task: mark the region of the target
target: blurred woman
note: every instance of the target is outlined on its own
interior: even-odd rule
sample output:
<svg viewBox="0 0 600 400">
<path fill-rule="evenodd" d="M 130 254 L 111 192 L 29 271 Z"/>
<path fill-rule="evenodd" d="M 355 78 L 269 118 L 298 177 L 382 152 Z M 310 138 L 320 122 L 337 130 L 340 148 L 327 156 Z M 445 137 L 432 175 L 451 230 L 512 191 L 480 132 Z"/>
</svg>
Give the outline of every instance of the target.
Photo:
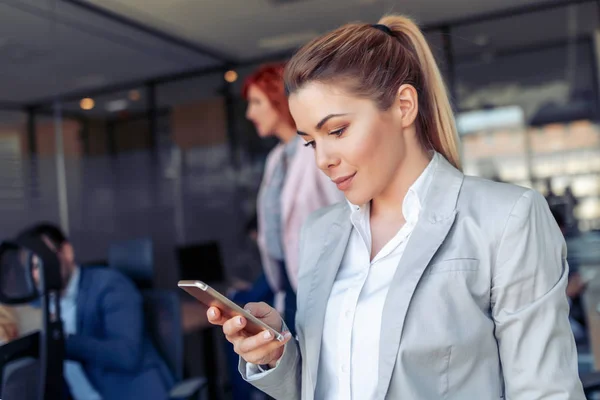
<svg viewBox="0 0 600 400">
<path fill-rule="evenodd" d="M 298 137 L 295 124 L 290 113 L 283 81 L 284 63 L 263 65 L 246 79 L 243 89 L 243 96 L 248 102 L 246 116 L 255 126 L 259 136 L 263 138 L 274 136 L 279 140 L 279 144 L 268 155 L 264 175 L 259 192 L 257 205 L 258 225 L 258 244 L 265 274 L 272 291 L 276 294 L 275 307 L 281 312 L 288 327 L 293 333 L 296 308 L 296 296 L 300 230 L 307 217 L 313 212 L 343 199 L 342 193 L 338 191 L 333 183 L 317 168 L 313 152 L 303 146 L 303 141 Z"/>
<path fill-rule="evenodd" d="M 263 138 L 275 136 L 279 142 L 267 157 L 266 166 L 257 201 L 258 232 L 257 241 L 265 275 L 258 278 L 250 290 L 238 292 L 231 298 L 237 302 L 260 301 L 275 294 L 274 306 L 281 314 L 290 331 L 295 333 L 296 296 L 300 229 L 307 218 L 312 212 L 343 199 L 343 195 L 327 177 L 317 168 L 313 151 L 304 147 L 303 142 L 297 135 L 295 124 L 290 113 L 283 83 L 284 63 L 263 65 L 246 79 L 243 89 L 243 96 L 248 102 L 246 117 L 255 125 L 258 135 Z M 247 399 L 252 397 L 247 384 L 239 381 L 240 377 L 237 373 L 237 357 L 229 362 L 234 374 L 232 381 L 233 399 L 238 400 Z"/>
<path fill-rule="evenodd" d="M 466 176 L 461 172 L 453 114 L 440 73 L 424 36 L 413 22 L 402 16 L 387 16 L 377 24 L 349 24 L 310 42 L 293 57 L 285 71 L 290 107 L 299 134 L 315 152 L 317 165 L 344 193 L 348 200 L 311 216 L 302 230 L 298 287 L 297 340 L 287 333 L 285 342 L 275 341 L 269 331 L 252 336 L 245 333 L 245 318 L 224 319 L 214 306 L 207 311 L 210 322 L 223 325 L 224 333 L 242 359 L 240 370 L 248 381 L 276 399 L 382 399 L 524 400 L 539 399 L 584 400 L 584 394 L 578 377 L 576 348 L 568 321 L 568 304 L 565 291 L 568 277 L 564 241 L 543 197 L 533 190 Z M 275 329 L 283 329 L 277 312 L 264 303 L 245 305 L 248 310 Z"/>
</svg>

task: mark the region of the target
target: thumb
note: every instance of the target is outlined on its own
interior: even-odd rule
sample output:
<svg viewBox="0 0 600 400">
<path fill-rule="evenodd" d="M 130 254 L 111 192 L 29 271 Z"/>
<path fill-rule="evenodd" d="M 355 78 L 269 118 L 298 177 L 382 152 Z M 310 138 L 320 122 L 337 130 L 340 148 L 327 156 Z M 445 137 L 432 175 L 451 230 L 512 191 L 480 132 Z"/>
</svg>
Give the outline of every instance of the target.
<svg viewBox="0 0 600 400">
<path fill-rule="evenodd" d="M 272 307 L 267 304 L 263 302 L 259 302 L 261 303 L 249 303 L 245 305 L 244 309 L 253 315 L 258 318 L 264 318 L 270 315 L 274 310 Z"/>
</svg>

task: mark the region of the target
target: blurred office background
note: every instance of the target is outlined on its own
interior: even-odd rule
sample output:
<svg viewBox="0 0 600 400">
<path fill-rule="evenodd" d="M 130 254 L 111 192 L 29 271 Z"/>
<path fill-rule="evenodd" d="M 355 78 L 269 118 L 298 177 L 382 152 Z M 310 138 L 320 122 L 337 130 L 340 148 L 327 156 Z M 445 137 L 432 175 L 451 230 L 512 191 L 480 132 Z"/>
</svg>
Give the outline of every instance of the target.
<svg viewBox="0 0 600 400">
<path fill-rule="evenodd" d="M 375 23 L 386 12 L 408 13 L 422 24 L 445 76 L 457 114 L 465 172 L 538 189 L 567 209 L 571 229 L 579 233 L 571 246 L 576 260 L 584 269 L 600 268 L 600 146 L 599 106 L 600 4 L 591 0 L 406 0 L 233 0 L 215 1 L 181 0 L 0 0 L 0 238 L 10 237 L 27 225 L 43 220 L 58 223 L 69 233 L 81 263 L 107 263 L 110 245 L 132 239 L 147 238 L 152 244 L 154 287 L 174 289 L 179 278 L 194 276 L 228 285 L 234 278 L 251 281 L 261 269 L 244 226 L 252 218 L 266 154 L 276 142 L 261 141 L 244 117 L 245 105 L 240 93 L 244 77 L 265 61 L 285 60 L 299 46 L 319 34 L 353 20 Z M 198 367 L 201 373 L 220 362 L 218 355 Z M 582 364 L 594 369 L 593 354 L 582 352 Z M 226 377 L 215 374 L 219 386 L 226 387 Z M 208 353 L 199 345 L 199 360 Z"/>
</svg>

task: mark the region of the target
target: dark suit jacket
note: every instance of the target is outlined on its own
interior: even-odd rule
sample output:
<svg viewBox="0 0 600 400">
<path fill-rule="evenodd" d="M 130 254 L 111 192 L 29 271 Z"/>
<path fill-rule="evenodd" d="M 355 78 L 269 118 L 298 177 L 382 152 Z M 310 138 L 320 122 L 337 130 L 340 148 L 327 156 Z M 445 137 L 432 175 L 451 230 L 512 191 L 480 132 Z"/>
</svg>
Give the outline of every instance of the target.
<svg viewBox="0 0 600 400">
<path fill-rule="evenodd" d="M 139 292 L 127 278 L 115 270 L 104 268 L 87 267 L 81 269 L 79 292 L 77 302 L 77 334 L 66 337 L 66 358 L 81 362 L 90 381 L 99 392 L 104 399 L 119 400 L 147 399 L 152 400 L 164 400 L 168 398 L 168 392 L 174 383 L 168 368 L 154 347 L 144 327 L 144 315 L 142 298 Z"/>
</svg>

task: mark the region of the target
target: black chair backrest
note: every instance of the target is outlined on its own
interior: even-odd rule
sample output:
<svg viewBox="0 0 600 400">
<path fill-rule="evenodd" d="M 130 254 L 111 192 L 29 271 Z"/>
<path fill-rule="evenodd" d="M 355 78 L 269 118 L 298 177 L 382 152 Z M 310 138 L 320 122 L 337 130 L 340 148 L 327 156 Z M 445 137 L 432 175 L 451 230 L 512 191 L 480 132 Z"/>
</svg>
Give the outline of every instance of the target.
<svg viewBox="0 0 600 400">
<path fill-rule="evenodd" d="M 146 329 L 149 333 L 157 349 L 167 364 L 177 382 L 181 381 L 183 377 L 183 336 L 181 311 L 178 293 L 168 290 L 151 289 L 143 291 L 145 317 Z"/>
<path fill-rule="evenodd" d="M 154 271 L 153 258 L 153 244 L 151 239 L 147 238 L 136 239 L 113 243 L 109 247 L 108 265 L 112 268 L 117 269 L 130 278 L 136 285 L 139 289 L 148 289 L 152 287 Z"/>
<path fill-rule="evenodd" d="M 2 383 L 2 399 L 7 400 L 38 400 L 40 392 L 40 363 L 37 358 L 25 357 L 7 363 L 4 367 Z"/>
</svg>

